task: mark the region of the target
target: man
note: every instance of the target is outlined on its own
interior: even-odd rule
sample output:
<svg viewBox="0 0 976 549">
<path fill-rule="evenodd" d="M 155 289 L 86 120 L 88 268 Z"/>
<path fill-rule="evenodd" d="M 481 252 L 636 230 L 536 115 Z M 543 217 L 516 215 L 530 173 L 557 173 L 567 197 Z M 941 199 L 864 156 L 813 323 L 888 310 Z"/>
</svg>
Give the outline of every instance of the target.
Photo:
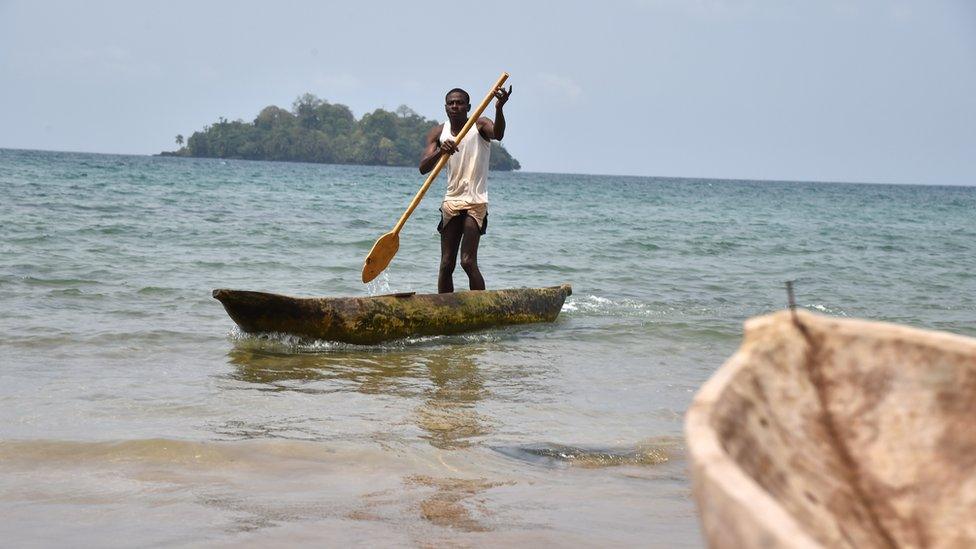
<svg viewBox="0 0 976 549">
<path fill-rule="evenodd" d="M 448 162 L 448 181 L 446 193 L 440 209 L 441 219 L 437 228 L 441 236 L 441 258 L 438 279 L 438 293 L 454 292 L 453 273 L 457 262 L 459 247 L 461 265 L 468 277 L 470 290 L 485 290 L 485 283 L 477 263 L 477 253 L 481 235 L 486 233 L 488 212 L 487 176 L 492 139 L 502 141 L 506 126 L 503 107 L 512 93 L 511 85 L 507 91 L 501 86 L 495 92 L 495 120 L 481 117 L 460 143 L 456 143 L 456 137 L 467 121 L 471 106 L 469 94 L 458 87 L 447 92 L 445 109 L 449 121 L 434 127 L 429 131 L 419 167 L 421 174 L 429 173 L 443 154 L 452 156 Z"/>
</svg>

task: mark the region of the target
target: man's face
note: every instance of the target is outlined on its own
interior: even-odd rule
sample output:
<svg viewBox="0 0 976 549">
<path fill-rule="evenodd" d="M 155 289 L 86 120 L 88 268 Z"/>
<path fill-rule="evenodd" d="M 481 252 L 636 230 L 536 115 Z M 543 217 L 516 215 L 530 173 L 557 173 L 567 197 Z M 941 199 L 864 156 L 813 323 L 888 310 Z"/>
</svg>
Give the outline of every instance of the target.
<svg viewBox="0 0 976 549">
<path fill-rule="evenodd" d="M 446 103 L 445 107 L 448 117 L 454 119 L 466 117 L 467 112 L 470 110 L 470 105 L 467 101 L 464 94 L 457 92 L 451 92 L 446 98 Z"/>
</svg>

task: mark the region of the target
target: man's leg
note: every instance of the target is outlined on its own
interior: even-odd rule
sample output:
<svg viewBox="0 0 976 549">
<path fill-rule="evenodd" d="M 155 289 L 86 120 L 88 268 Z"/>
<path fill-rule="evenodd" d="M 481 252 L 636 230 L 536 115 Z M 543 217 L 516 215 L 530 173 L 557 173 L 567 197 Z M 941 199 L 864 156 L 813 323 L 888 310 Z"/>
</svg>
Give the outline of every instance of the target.
<svg viewBox="0 0 976 549">
<path fill-rule="evenodd" d="M 485 290 L 485 283 L 477 264 L 477 254 L 480 241 L 480 230 L 477 223 L 473 217 L 467 215 L 457 216 L 464 220 L 463 231 L 463 237 L 461 243 L 461 265 L 463 269 L 467 274 L 469 278 L 469 286 L 471 290 Z"/>
<path fill-rule="evenodd" d="M 441 235 L 441 258 L 438 279 L 438 293 L 449 293 L 454 291 L 453 279 L 452 275 L 456 265 L 459 246 L 461 242 L 464 228 L 464 220 L 468 217 L 465 215 L 459 215 L 452 218 L 442 230 Z"/>
</svg>

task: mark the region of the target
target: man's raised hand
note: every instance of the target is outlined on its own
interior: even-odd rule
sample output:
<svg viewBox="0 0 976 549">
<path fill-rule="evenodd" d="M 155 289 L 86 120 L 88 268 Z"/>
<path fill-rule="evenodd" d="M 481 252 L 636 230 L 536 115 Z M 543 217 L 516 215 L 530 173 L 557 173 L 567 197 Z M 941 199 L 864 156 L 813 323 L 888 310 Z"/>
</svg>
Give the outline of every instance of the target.
<svg viewBox="0 0 976 549">
<path fill-rule="evenodd" d="M 503 85 L 495 90 L 494 95 L 497 100 L 496 104 L 496 108 L 502 107 L 507 101 L 512 93 L 513 87 L 510 85 L 508 90 L 505 90 Z"/>
</svg>

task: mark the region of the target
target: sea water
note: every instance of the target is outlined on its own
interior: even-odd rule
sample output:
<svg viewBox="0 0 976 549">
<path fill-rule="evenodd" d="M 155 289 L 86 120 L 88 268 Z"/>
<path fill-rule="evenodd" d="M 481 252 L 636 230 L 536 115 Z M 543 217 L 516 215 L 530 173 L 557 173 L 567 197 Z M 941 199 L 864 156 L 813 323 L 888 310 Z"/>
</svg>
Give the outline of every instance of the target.
<svg viewBox="0 0 976 549">
<path fill-rule="evenodd" d="M 681 420 L 697 388 L 737 349 L 743 320 L 786 307 L 785 280 L 795 280 L 798 305 L 822 314 L 882 320 L 976 337 L 976 188 L 622 177 L 528 173 L 491 173 L 489 234 L 482 238 L 479 261 L 489 289 L 570 284 L 575 288 L 556 322 L 450 336 L 408 339 L 371 347 L 242 334 L 210 294 L 213 288 L 249 289 L 303 296 L 359 296 L 395 292 L 435 292 L 439 259 L 438 210 L 442 178 L 402 229 L 399 251 L 388 269 L 369 286 L 359 282 L 362 262 L 376 238 L 390 230 L 424 180 L 415 169 L 0 150 L 0 516 L 0 538 L 12 545 L 144 546 L 149 545 L 557 545 L 682 547 L 702 545 L 687 472 Z M 466 288 L 466 275 L 458 268 L 454 286 Z"/>
</svg>

